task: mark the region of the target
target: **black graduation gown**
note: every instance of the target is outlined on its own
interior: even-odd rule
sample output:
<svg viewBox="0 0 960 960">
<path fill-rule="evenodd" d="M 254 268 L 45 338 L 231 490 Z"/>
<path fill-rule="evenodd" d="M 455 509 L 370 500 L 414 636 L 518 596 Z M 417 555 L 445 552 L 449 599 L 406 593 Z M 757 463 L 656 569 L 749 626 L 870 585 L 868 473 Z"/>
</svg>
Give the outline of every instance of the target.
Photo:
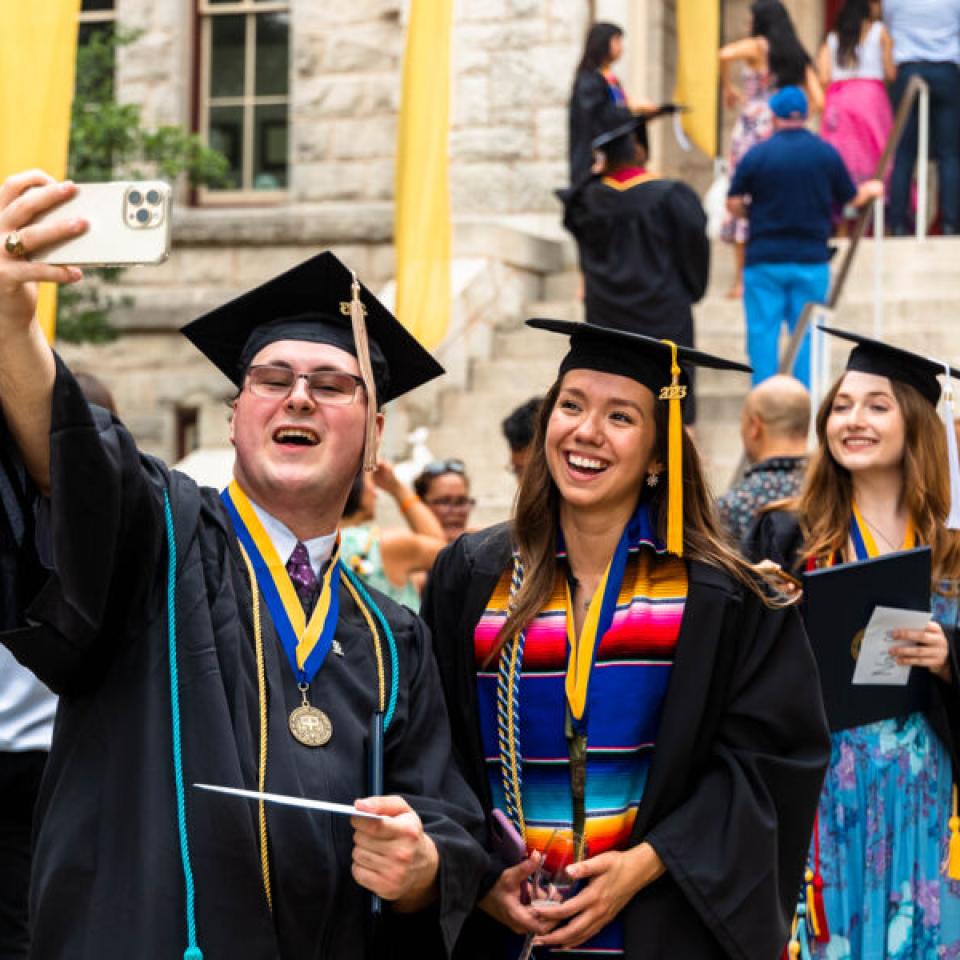
<svg viewBox="0 0 960 960">
<path fill-rule="evenodd" d="M 570 185 L 577 184 L 589 175 L 593 162 L 592 140 L 615 123 L 615 119 L 618 115 L 606 79 L 599 70 L 579 71 L 575 79 L 568 108 L 568 141 L 570 176 Z"/>
<path fill-rule="evenodd" d="M 565 207 L 564 224 L 577 241 L 580 263 L 584 276 L 586 321 L 600 325 L 672 340 L 684 346 L 694 347 L 693 304 L 703 297 L 708 283 L 710 250 L 706 230 L 706 217 L 699 199 L 692 189 L 680 181 L 652 178 L 622 189 L 610 185 L 603 176 L 596 176 L 573 190 L 559 192 Z M 686 421 L 695 419 L 691 393 Z"/>
<path fill-rule="evenodd" d="M 651 769 L 630 842 L 650 841 L 668 868 L 664 875 L 633 898 L 622 913 L 628 960 L 774 960 L 787 940 L 822 780 L 829 758 L 829 744 L 812 654 L 795 609 L 770 610 L 751 592 L 714 567 L 688 561 L 689 590 Z M 441 642 L 436 647 L 459 763 L 488 813 L 492 804 L 478 726 L 473 631 L 511 555 L 506 526 L 462 537 L 440 554 L 424 598 L 422 614 Z M 456 949 L 458 959 L 502 956 L 503 929 L 478 909 L 468 921 Z M 492 861 L 483 889 L 491 886 L 499 866 Z"/>
<path fill-rule="evenodd" d="M 167 561 L 161 490 L 170 492 L 176 539 L 176 611 L 184 780 L 257 788 L 258 697 L 249 585 L 245 566 L 218 494 L 142 455 L 119 422 L 93 418 L 74 380 L 58 360 L 51 437 L 52 494 L 49 503 L 54 569 L 24 612 L 23 627 L 0 637 L 19 659 L 62 696 L 51 755 L 42 788 L 31 897 L 33 958 L 81 960 L 181 956 L 186 945 L 184 891 L 175 809 L 167 635 Z M 367 955 L 365 895 L 350 877 L 352 831 L 347 819 L 267 804 L 274 913 L 268 910 L 261 876 L 256 804 L 187 788 L 186 807 L 200 946 L 207 960 L 353 960 Z M 485 855 L 470 835 L 479 821 L 478 805 L 450 759 L 449 733 L 428 633 L 415 615 L 381 595 L 375 597 L 397 637 L 400 695 L 385 747 L 385 792 L 402 794 L 414 805 L 440 852 L 439 901 L 432 914 L 450 946 L 473 899 Z M 374 652 L 366 623 L 343 588 L 337 631 L 343 657 L 332 652 L 311 686 L 311 698 L 333 719 L 333 740 L 324 748 L 302 747 L 287 731 L 287 716 L 300 701 L 294 678 L 261 599 L 269 720 L 266 790 L 344 802 L 366 795 L 365 739 L 377 696 Z M 403 957 L 402 936 L 391 932 L 386 941 Z"/>
<path fill-rule="evenodd" d="M 759 514 L 743 540 L 742 547 L 744 554 L 754 562 L 770 559 L 799 576 L 804 570 L 803 554 L 804 540 L 796 515 L 788 509 L 767 510 Z M 933 678 L 934 696 L 925 716 L 951 755 L 955 781 L 960 771 L 960 683 L 947 684 L 937 678 Z M 954 678 L 960 677 L 960 624 L 942 624 L 948 640 L 952 674 Z"/>
</svg>

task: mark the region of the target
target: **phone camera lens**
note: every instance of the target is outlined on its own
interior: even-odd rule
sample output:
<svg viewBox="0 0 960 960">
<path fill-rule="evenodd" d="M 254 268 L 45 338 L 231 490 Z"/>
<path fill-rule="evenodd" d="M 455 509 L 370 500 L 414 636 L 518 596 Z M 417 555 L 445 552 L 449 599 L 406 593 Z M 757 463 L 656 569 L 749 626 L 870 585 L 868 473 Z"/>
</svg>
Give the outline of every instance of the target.
<svg viewBox="0 0 960 960">
<path fill-rule="evenodd" d="M 130 203 L 135 206 L 139 206 L 143 201 L 143 196 L 139 191 L 135 190 L 131 190 L 128 197 Z"/>
<path fill-rule="evenodd" d="M 157 205 L 160 201 L 160 195 L 158 191 L 151 189 L 146 194 L 146 199 L 147 203 L 153 205 Z"/>
<path fill-rule="evenodd" d="M 142 208 L 137 210 L 135 215 L 138 222 L 142 224 L 146 224 L 150 218 L 150 213 L 146 208 Z"/>
</svg>

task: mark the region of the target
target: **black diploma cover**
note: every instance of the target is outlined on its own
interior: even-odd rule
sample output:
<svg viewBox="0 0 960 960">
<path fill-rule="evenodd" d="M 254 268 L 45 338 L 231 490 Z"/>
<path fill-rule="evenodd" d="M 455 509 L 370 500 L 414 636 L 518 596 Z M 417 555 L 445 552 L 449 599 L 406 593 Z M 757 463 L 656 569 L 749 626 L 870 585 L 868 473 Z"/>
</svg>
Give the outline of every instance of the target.
<svg viewBox="0 0 960 960">
<path fill-rule="evenodd" d="M 821 685 L 830 731 L 836 731 L 925 710 L 930 700 L 930 673 L 924 668 L 911 668 L 909 682 L 904 686 L 855 685 L 851 683 L 863 633 L 875 607 L 882 606 L 912 610 L 930 610 L 931 549 L 926 546 L 866 560 L 833 566 L 804 574 L 803 618 L 820 673 Z"/>
</svg>

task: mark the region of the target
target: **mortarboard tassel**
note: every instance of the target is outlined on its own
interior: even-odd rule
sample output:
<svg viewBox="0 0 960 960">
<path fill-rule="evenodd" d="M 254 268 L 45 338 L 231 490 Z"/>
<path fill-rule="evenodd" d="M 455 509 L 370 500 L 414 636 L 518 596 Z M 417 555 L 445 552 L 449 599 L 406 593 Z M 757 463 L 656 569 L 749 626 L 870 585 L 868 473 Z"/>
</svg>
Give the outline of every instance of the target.
<svg viewBox="0 0 960 960">
<path fill-rule="evenodd" d="M 808 869 L 806 879 L 808 886 L 808 913 L 810 917 L 815 939 L 819 943 L 829 943 L 830 935 L 823 895 L 824 882 L 821 874 L 820 861 L 819 812 L 815 817 L 814 830 L 814 865 L 812 870 Z"/>
<path fill-rule="evenodd" d="M 946 872 L 949 879 L 960 880 L 960 816 L 958 816 L 958 789 L 955 782 L 952 787 L 952 813 L 948 823 L 950 833 Z"/>
<path fill-rule="evenodd" d="M 944 414 L 948 452 L 951 503 L 946 525 L 948 529 L 960 529 L 960 460 L 954 423 L 954 415 L 953 394 L 951 382 L 951 368 L 945 364 L 945 378 L 943 391 L 944 405 Z"/>
<path fill-rule="evenodd" d="M 678 351 L 676 343 L 669 340 L 661 340 L 671 348 L 671 384 L 661 389 L 659 399 L 669 401 L 668 440 L 668 497 L 667 550 L 678 556 L 683 556 L 683 484 L 682 455 L 683 431 L 681 401 L 686 395 L 687 388 L 679 383 L 681 371 L 678 361 Z"/>
<path fill-rule="evenodd" d="M 376 387 L 370 357 L 365 317 L 365 308 L 360 298 L 360 285 L 356 272 L 351 270 L 352 278 L 350 312 L 353 334 L 361 376 L 367 393 L 367 413 L 363 460 L 363 469 L 370 472 L 376 468 L 378 454 L 376 432 L 377 400 Z"/>
</svg>

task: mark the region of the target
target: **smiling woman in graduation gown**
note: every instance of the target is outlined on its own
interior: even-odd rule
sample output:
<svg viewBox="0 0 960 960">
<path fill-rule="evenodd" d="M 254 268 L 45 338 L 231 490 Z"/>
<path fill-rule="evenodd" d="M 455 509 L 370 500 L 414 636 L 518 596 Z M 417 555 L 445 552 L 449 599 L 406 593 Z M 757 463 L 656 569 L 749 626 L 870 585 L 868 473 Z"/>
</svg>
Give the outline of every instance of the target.
<svg viewBox="0 0 960 960">
<path fill-rule="evenodd" d="M 933 594 L 933 614 L 925 629 L 896 634 L 891 654 L 912 670 L 911 679 L 929 684 L 929 699 L 924 709 L 901 707 L 897 715 L 832 716 L 831 759 L 819 804 L 817 838 L 810 851 L 811 878 L 821 891 L 816 922 L 828 932 L 809 948 L 814 960 L 848 960 L 876 956 L 930 960 L 960 952 L 960 864 L 953 849 L 960 838 L 953 829 L 960 721 L 956 595 L 938 598 Z M 960 537 L 947 526 L 951 501 L 947 443 L 937 414 L 943 365 L 915 353 L 848 331 L 823 326 L 825 333 L 855 344 L 840 378 L 827 391 L 816 418 L 818 444 L 803 491 L 797 499 L 761 514 L 746 538 L 745 551 L 756 560 L 769 559 L 796 573 L 861 562 L 924 544 L 930 546 L 933 589 L 943 580 L 954 585 L 960 569 Z M 825 686 L 837 664 L 825 651 L 833 640 L 845 651 L 850 639 L 840 635 L 811 637 L 819 649 Z"/>
<path fill-rule="evenodd" d="M 351 877 L 353 833 L 349 819 L 266 804 L 261 824 L 256 803 L 197 791 L 190 785 L 205 782 L 349 803 L 370 794 L 365 758 L 370 719 L 379 706 L 378 661 L 370 621 L 342 580 L 333 581 L 340 604 L 331 653 L 310 685 L 310 700 L 332 720 L 332 740 L 324 747 L 309 747 L 290 736 L 288 716 L 302 701 L 265 601 L 252 582 L 222 496 L 140 453 L 123 424 L 89 408 L 69 370 L 57 359 L 50 428 L 50 495 L 39 508 L 38 541 L 47 576 L 20 614 L 18 629 L 1 636 L 8 648 L 61 696 L 53 749 L 41 793 L 31 903 L 32 955 L 39 958 L 177 957 L 185 954 L 188 897 L 195 897 L 197 943 L 206 958 L 329 960 L 406 954 L 397 918 L 387 904 L 383 945 L 373 952 L 366 893 Z M 397 691 L 385 738 L 384 793 L 402 795 L 416 811 L 439 854 L 436 900 L 427 913 L 449 948 L 473 899 L 483 857 L 469 832 L 478 822 L 476 802 L 453 763 L 443 703 L 428 632 L 416 616 L 381 595 L 373 597 L 395 639 L 395 661 L 376 615 L 386 688 Z M 289 283 L 310 297 L 318 290 L 349 302 L 350 274 L 326 255 L 288 275 Z M 181 752 L 188 861 L 178 833 L 173 753 Z M 250 305 L 250 314 L 282 309 L 286 291 L 270 288 Z M 171 728 L 170 643 L 178 670 L 179 724 Z M 373 314 L 377 306 L 365 289 L 361 295 Z"/>
<path fill-rule="evenodd" d="M 657 441 L 644 491 L 626 530 L 629 558 L 649 571 L 657 590 L 646 596 L 619 593 L 615 616 L 598 647 L 590 682 L 623 683 L 607 705 L 596 700 L 589 719 L 609 726 L 589 732 L 586 776 L 587 857 L 611 847 L 617 858 L 647 845 L 664 871 L 654 880 L 637 880 L 615 919 L 620 928 L 610 954 L 637 960 L 774 960 L 786 942 L 828 748 L 813 659 L 795 609 L 774 605 L 739 560 L 710 546 L 715 526 L 691 445 L 682 433 L 683 546 L 670 519 L 670 472 L 681 468 L 668 452 L 666 402 L 654 400 Z M 440 555 L 424 599 L 422 614 L 442 641 L 436 648 L 459 761 L 488 814 L 496 807 L 515 817 L 508 795 L 525 810 L 528 846 L 537 847 L 545 826 L 570 826 L 571 789 L 565 760 L 536 755 L 538 686 L 551 683 L 550 622 L 564 624 L 557 603 L 527 625 L 514 730 L 520 730 L 520 798 L 511 792 L 496 732 L 491 741 L 490 686 L 505 668 L 497 655 L 479 664 L 513 600 L 511 578 L 526 576 L 515 535 L 529 500 L 521 487 L 514 523 L 463 536 Z M 607 383 L 622 398 L 629 378 L 638 380 L 655 396 L 671 387 L 669 346 L 628 333 L 538 319 L 530 324 L 572 335 L 570 351 L 546 400 L 536 442 L 541 472 L 555 418 L 585 418 L 569 445 L 622 474 L 626 447 L 613 437 L 636 412 L 628 404 L 606 406 L 590 392 Z M 561 462 L 550 459 L 551 505 L 562 517 L 555 562 L 572 602 L 579 602 L 583 539 L 571 532 L 579 510 L 564 503 L 596 508 L 588 477 L 563 479 Z M 460 958 L 509 957 L 510 931 L 486 911 L 489 894 L 467 923 L 455 954 Z M 622 748 L 612 744 L 618 725 L 644 713 L 653 715 L 652 744 L 626 732 Z M 492 853 L 483 894 L 505 881 L 509 864 Z M 648 764 L 613 810 L 609 793 L 634 775 L 632 763 Z M 541 766 L 557 769 L 551 798 L 544 799 Z M 515 903 L 513 931 L 537 930 Z M 668 686 L 658 690 L 644 670 L 668 669 Z M 725 362 L 683 350 L 680 359 L 724 367 Z M 494 698 L 510 717 L 506 682 Z M 551 707 L 542 723 L 562 723 L 563 713 Z M 657 609 L 647 628 L 632 628 Z M 608 895 L 619 905 L 623 887 Z M 506 637 L 500 655 L 517 641 Z M 659 717 L 650 704 L 660 695 Z M 679 410 L 669 416 L 679 428 Z"/>
</svg>

